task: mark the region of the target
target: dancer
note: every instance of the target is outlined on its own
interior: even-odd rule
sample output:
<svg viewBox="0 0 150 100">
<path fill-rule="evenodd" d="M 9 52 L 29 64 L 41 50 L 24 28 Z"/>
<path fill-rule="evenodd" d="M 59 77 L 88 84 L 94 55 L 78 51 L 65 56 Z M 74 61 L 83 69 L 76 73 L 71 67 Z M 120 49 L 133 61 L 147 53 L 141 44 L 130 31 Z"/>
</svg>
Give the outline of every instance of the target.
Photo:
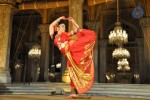
<svg viewBox="0 0 150 100">
<path fill-rule="evenodd" d="M 63 16 L 61 17 L 60 17 L 50 24 L 49 29 L 49 33 L 52 39 L 53 37 L 54 31 L 54 27 L 57 25 L 57 34 L 54 39 L 54 43 L 59 49 L 67 58 L 67 66 L 69 70 L 69 74 L 71 82 L 70 82 L 72 93 L 72 94 L 67 97 L 70 98 L 77 97 L 79 93 L 80 94 L 87 92 L 91 87 L 93 83 L 94 77 L 94 73 L 93 54 L 93 50 L 95 42 L 96 36 L 96 35 L 93 31 L 85 29 L 79 29 L 79 27 L 78 25 L 72 17 L 66 18 Z M 72 23 L 73 27 L 73 30 L 70 32 L 64 32 L 66 31 L 65 24 L 62 24 L 58 25 L 58 24 L 60 21 L 61 20 L 67 20 Z M 77 38 L 72 38 L 73 35 L 77 34 Z"/>
</svg>

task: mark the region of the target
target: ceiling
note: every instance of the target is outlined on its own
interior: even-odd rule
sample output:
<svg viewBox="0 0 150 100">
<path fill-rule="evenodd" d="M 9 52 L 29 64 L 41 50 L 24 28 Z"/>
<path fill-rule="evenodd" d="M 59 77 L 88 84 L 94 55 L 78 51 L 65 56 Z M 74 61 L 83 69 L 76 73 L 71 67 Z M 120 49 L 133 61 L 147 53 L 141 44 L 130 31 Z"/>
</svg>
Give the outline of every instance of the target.
<svg viewBox="0 0 150 100">
<path fill-rule="evenodd" d="M 145 4 L 146 6 L 146 1 L 148 0 L 119 0 L 120 4 L 120 9 L 134 8 L 135 7 L 138 5 L 141 5 L 145 11 L 146 7 Z M 32 2 L 36 2 L 41 1 L 46 2 L 44 1 L 49 2 L 66 1 L 70 1 L 68 0 L 16 0 L 17 2 L 17 4 L 25 3 Z M 116 0 L 112 0 L 112 2 L 103 3 L 95 5 L 95 6 L 100 5 L 104 5 L 104 9 L 111 9 L 109 10 L 114 9 L 116 9 Z M 93 1 L 91 0 L 82 0 L 84 1 L 84 5 L 88 5 L 88 1 Z M 99 0 L 95 0 L 97 1 Z M 103 1 L 105 0 L 101 0 Z"/>
</svg>

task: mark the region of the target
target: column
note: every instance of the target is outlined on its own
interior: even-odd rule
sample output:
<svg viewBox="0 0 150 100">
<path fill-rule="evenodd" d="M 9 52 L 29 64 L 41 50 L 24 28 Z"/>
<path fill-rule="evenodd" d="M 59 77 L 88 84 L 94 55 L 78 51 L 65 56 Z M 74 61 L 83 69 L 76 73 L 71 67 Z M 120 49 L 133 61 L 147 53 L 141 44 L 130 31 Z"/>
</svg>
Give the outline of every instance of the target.
<svg viewBox="0 0 150 100">
<path fill-rule="evenodd" d="M 96 41 L 94 49 L 94 60 L 93 58 L 94 62 L 95 73 L 95 77 L 94 82 L 98 82 L 98 72 L 99 74 L 98 69 L 98 37 L 100 25 L 100 22 L 96 21 L 98 22 L 92 21 L 88 21 L 87 23 L 86 21 L 86 26 L 88 26 L 88 29 L 93 30 L 97 35 Z"/>
<path fill-rule="evenodd" d="M 99 64 L 99 71 L 98 69 L 99 73 L 99 82 L 102 83 L 106 83 L 106 52 L 107 40 L 102 39 L 102 40 L 99 41 L 99 51 L 98 49 L 99 55 L 99 61 L 100 59 Z"/>
<path fill-rule="evenodd" d="M 83 0 L 69 0 L 69 17 L 73 17 L 75 21 L 76 21 L 80 28 L 82 28 L 82 25 L 83 21 L 82 23 L 83 19 L 83 10 L 82 6 Z M 63 69 L 66 69 L 67 64 L 66 66 L 66 60 L 64 59 L 66 59 L 63 55 L 62 57 L 62 61 L 61 61 L 63 74 L 62 81 L 67 82 L 69 82 L 68 77 L 68 73 L 67 75 L 68 71 Z M 69 23 L 69 31 L 72 30 L 72 24 Z"/>
<path fill-rule="evenodd" d="M 69 0 L 70 3 L 69 8 L 69 16 L 74 18 L 77 23 L 78 24 L 81 29 L 83 25 L 83 8 L 82 3 L 83 5 L 83 0 Z M 72 28 L 72 26 L 70 23 L 69 25 L 69 30 L 73 29 Z"/>
<path fill-rule="evenodd" d="M 90 6 L 89 11 L 90 15 L 89 16 L 89 20 L 90 20 L 94 21 L 96 17 L 96 7 L 94 6 Z"/>
<path fill-rule="evenodd" d="M 145 64 L 144 68 L 145 72 L 142 73 L 146 73 L 144 75 L 144 80 L 145 82 L 143 83 L 150 83 L 150 72 L 149 74 L 150 70 L 150 33 L 149 35 L 150 31 L 150 18 L 144 18 L 141 20 L 141 24 L 144 36 L 144 58 Z"/>
<path fill-rule="evenodd" d="M 69 72 L 68 74 L 69 70 L 67 68 L 66 70 L 67 66 L 67 60 L 66 56 L 62 55 L 61 56 L 61 68 L 62 78 L 62 82 L 69 83 L 70 81 Z"/>
<path fill-rule="evenodd" d="M 9 62 L 10 48 L 11 35 L 12 19 L 12 15 L 13 7 L 14 6 L 8 5 L 13 3 L 13 1 L 11 0 L 0 0 L 0 83 L 7 83 L 11 82 L 11 79 L 9 66 Z"/>
<path fill-rule="evenodd" d="M 38 26 L 40 27 L 39 28 L 41 33 L 41 64 L 40 62 L 41 66 L 40 64 L 40 70 L 39 81 L 48 81 L 48 75 L 49 61 L 49 37 L 50 39 L 49 32 L 49 25 L 47 24 L 42 24 Z"/>
<path fill-rule="evenodd" d="M 135 82 L 140 83 L 144 83 L 145 75 L 146 77 L 145 73 L 145 69 L 144 66 L 145 68 L 144 57 L 144 39 L 142 38 L 137 38 L 136 40 L 138 47 L 138 63 L 139 69 L 138 73 L 134 73 L 137 74 L 139 74 L 139 78 L 135 80 L 138 80 Z M 136 82 L 139 81 L 141 82 Z"/>
<path fill-rule="evenodd" d="M 135 78 L 135 82 L 136 84 L 143 83 L 144 83 L 145 77 L 144 73 L 145 75 L 145 70 L 144 65 L 145 67 L 144 58 L 144 43 L 143 38 L 138 38 L 137 37 L 136 42 L 138 46 L 138 54 L 137 58 L 138 56 L 138 61 L 136 62 L 138 62 L 137 66 L 138 68 L 137 72 L 133 73 L 136 75 L 139 75 L 139 77 L 133 77 Z"/>
</svg>

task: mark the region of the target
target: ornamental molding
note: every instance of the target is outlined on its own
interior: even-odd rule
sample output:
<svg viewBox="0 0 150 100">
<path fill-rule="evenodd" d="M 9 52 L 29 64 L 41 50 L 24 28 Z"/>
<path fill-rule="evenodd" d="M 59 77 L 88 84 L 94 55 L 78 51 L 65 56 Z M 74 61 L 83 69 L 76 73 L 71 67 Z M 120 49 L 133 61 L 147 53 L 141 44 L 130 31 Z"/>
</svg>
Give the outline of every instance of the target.
<svg viewBox="0 0 150 100">
<path fill-rule="evenodd" d="M 7 4 L 11 5 L 15 5 L 17 1 L 18 0 L 0 0 L 0 5 Z"/>
</svg>

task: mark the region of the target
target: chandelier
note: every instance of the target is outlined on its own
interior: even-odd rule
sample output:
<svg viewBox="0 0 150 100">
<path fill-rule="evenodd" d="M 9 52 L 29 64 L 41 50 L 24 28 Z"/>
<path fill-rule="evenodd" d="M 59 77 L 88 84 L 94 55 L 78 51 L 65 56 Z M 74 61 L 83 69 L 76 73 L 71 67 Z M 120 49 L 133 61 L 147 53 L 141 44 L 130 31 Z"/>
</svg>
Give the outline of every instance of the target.
<svg viewBox="0 0 150 100">
<path fill-rule="evenodd" d="M 15 66 L 15 69 L 22 67 L 23 65 L 20 60 L 17 60 L 15 63 L 14 68 Z"/>
<path fill-rule="evenodd" d="M 119 59 L 124 58 L 129 58 L 130 56 L 130 54 L 128 50 L 124 48 L 120 47 L 118 48 L 116 48 L 113 52 L 112 54 L 113 58 Z"/>
<path fill-rule="evenodd" d="M 109 39 L 109 43 L 119 45 L 117 46 L 122 46 L 120 45 L 124 44 L 128 42 L 128 36 L 125 30 L 122 29 L 121 24 L 120 22 L 116 22 L 116 25 L 113 31 L 110 32 Z"/>
<path fill-rule="evenodd" d="M 134 76 L 136 79 L 140 77 L 141 76 L 137 73 L 135 74 L 134 75 Z"/>
<path fill-rule="evenodd" d="M 122 59 L 119 59 L 118 64 L 118 68 L 116 68 L 120 71 L 129 71 L 130 70 L 129 63 L 126 58 Z"/>
<path fill-rule="evenodd" d="M 40 59 L 41 53 L 41 48 L 39 44 L 37 44 L 33 45 L 33 46 L 28 53 L 28 56 L 31 58 L 36 59 Z"/>
<path fill-rule="evenodd" d="M 119 45 L 117 46 L 122 46 L 122 44 L 124 44 L 128 42 L 128 36 L 125 30 L 123 30 L 121 26 L 121 22 L 119 20 L 119 4 L 118 0 L 117 1 L 117 23 L 116 21 L 114 30 L 111 31 L 109 35 L 109 43 Z"/>
</svg>

